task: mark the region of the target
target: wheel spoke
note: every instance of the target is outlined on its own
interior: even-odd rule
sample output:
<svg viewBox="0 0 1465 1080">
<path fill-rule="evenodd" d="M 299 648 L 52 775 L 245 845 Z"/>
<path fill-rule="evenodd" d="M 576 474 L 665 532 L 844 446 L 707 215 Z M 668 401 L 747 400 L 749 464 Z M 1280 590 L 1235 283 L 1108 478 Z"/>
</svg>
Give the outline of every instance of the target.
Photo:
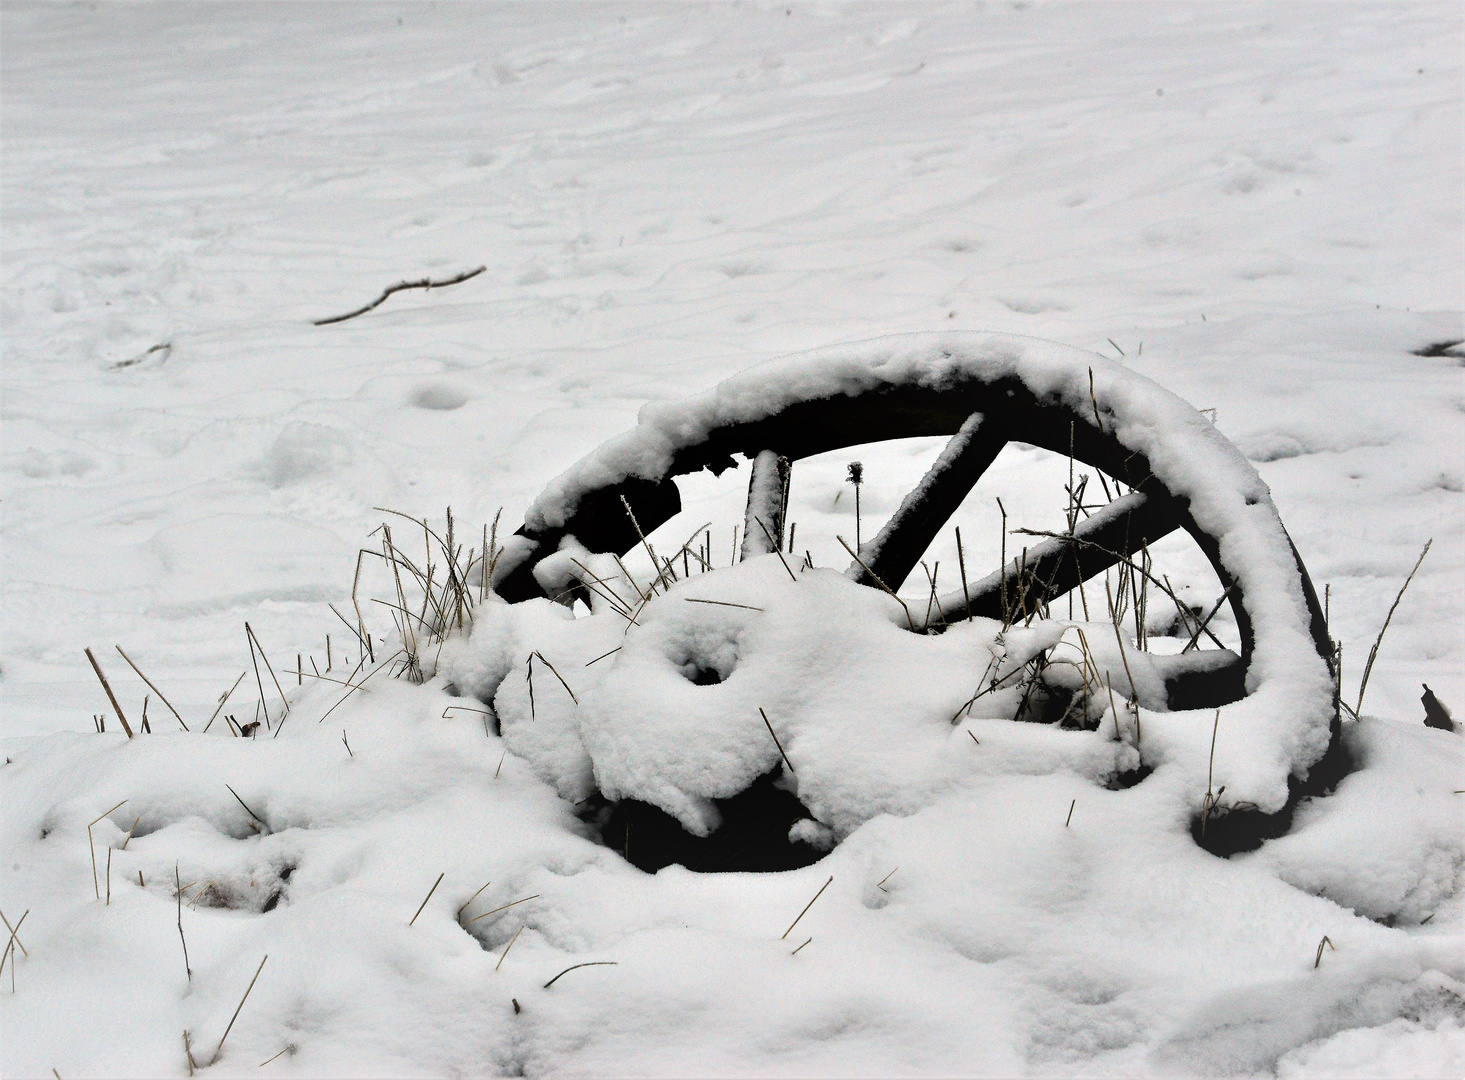
<svg viewBox="0 0 1465 1080">
<path fill-rule="evenodd" d="M 784 536 L 784 523 L 787 507 L 791 469 L 790 459 L 770 450 L 763 450 L 753 457 L 743 532 L 740 561 L 781 550 Z"/>
<path fill-rule="evenodd" d="M 948 622 L 974 616 L 1003 619 L 1004 595 L 1009 620 L 1024 611 L 1031 612 L 1115 565 L 1146 544 L 1153 544 L 1184 524 L 1185 513 L 1178 501 L 1162 496 L 1133 491 L 1114 500 L 1076 525 L 1073 535 L 1048 536 L 1011 560 L 1002 571 L 993 573 L 969 586 L 970 611 L 960 590 L 937 598 L 942 620 Z"/>
<path fill-rule="evenodd" d="M 1228 649 L 1212 649 L 1166 656 L 1151 654 L 1155 669 L 1164 678 L 1168 708 L 1173 711 L 1219 707 L 1244 698 L 1246 664 L 1239 655 Z"/>
<path fill-rule="evenodd" d="M 656 482 L 632 477 L 582 496 L 571 518 L 561 527 L 530 534 L 524 526 L 514 535 L 525 539 L 512 554 L 519 562 L 508 570 L 501 569 L 494 586 L 496 593 L 511 603 L 545 595 L 532 574 L 533 564 L 556 551 L 564 536 L 573 536 L 590 551 L 624 553 L 640 543 L 640 536 L 626 511 L 622 498 L 630 505 L 642 530 L 647 535 L 681 510 L 681 500 L 676 484 L 669 479 Z"/>
<path fill-rule="evenodd" d="M 875 586 L 875 577 L 893 589 L 899 589 L 924 552 L 1004 446 L 1006 438 L 982 432 L 983 414 L 973 413 L 950 440 L 915 489 L 910 492 L 877 536 L 860 547 L 860 562 L 852 564 L 846 575 L 858 583 Z"/>
</svg>

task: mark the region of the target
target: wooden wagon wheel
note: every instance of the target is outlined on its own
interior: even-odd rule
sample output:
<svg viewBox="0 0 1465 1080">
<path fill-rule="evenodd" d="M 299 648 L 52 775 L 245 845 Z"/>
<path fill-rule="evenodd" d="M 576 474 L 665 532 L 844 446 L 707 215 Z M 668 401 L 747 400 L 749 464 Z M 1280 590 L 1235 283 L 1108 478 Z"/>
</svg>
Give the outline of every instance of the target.
<svg viewBox="0 0 1465 1080">
<path fill-rule="evenodd" d="M 935 463 L 874 539 L 865 542 L 847 574 L 863 584 L 898 590 L 929 545 L 1009 440 L 1033 444 L 1102 470 L 1122 493 L 1077 523 L 1071 534 L 1049 538 L 985 579 L 938 600 L 943 623 L 974 616 L 1002 618 L 1004 592 L 1009 607 L 1044 605 L 1180 528 L 1193 538 L 1221 581 L 1240 635 L 1240 652 L 1212 648 L 1159 659 L 1171 711 L 1218 707 L 1243 699 L 1284 663 L 1298 664 L 1298 640 L 1312 643 L 1303 667 L 1326 668 L 1325 679 L 1311 679 L 1311 695 L 1329 698 L 1334 649 L 1315 588 L 1256 471 L 1203 414 L 1142 376 L 1100 356 L 1055 344 L 1003 335 L 919 334 L 880 339 L 794 356 L 749 369 L 702 396 L 644 408 L 638 428 L 605 444 L 555 480 L 533 506 L 499 562 L 494 588 L 510 603 L 544 595 L 532 570 L 568 536 L 591 551 L 626 553 L 640 542 L 626 506 L 647 534 L 681 510 L 674 477 L 706 468 L 719 475 L 741 455 L 753 462 L 742 557 L 771 552 L 781 541 L 791 462 L 853 445 L 921 436 L 951 436 Z M 1291 799 L 1334 782 L 1341 768 L 1336 707 L 1331 699 L 1306 703 L 1334 716 L 1326 747 L 1292 762 Z M 1206 847 L 1219 851 L 1244 849 L 1286 828 L 1288 814 L 1239 813 L 1209 825 Z"/>
</svg>

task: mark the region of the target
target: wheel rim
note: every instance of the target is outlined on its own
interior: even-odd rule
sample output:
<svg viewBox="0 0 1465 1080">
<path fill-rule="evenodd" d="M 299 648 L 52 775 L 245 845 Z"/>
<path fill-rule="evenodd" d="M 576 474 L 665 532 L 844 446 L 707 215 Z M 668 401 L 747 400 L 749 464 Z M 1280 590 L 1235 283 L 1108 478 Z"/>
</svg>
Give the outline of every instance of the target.
<svg viewBox="0 0 1465 1080">
<path fill-rule="evenodd" d="M 1172 710 L 1218 707 L 1290 680 L 1306 687 L 1305 706 L 1289 751 L 1282 794 L 1274 782 L 1256 802 L 1258 814 L 1271 818 L 1338 770 L 1322 760 L 1338 747 L 1337 711 L 1329 706 L 1333 648 L 1316 592 L 1263 482 L 1249 463 L 1197 410 L 1153 382 L 1103 357 L 1047 342 L 1001 335 L 917 334 L 863 342 L 792 356 L 750 369 L 693 398 L 644 408 L 637 428 L 603 445 L 553 481 L 532 507 L 499 562 L 494 588 L 511 603 L 543 595 L 532 568 L 570 536 L 589 550 L 624 554 L 682 508 L 674 477 L 706 469 L 720 475 L 739 454 L 756 462 L 751 487 L 778 491 L 769 471 L 818 453 L 889 439 L 942 435 L 953 437 L 936 464 L 876 538 L 864 544 L 848 575 L 870 586 L 896 589 L 934 536 L 1007 442 L 1020 440 L 1081 461 L 1113 477 L 1125 491 L 1067 535 L 1034 547 L 1031 565 L 1011 564 L 966 591 L 938 598 L 944 619 L 1000 614 L 994 606 L 1004 585 L 1024 600 L 1047 604 L 1065 591 L 1178 528 L 1190 533 L 1222 582 L 1241 637 L 1240 656 L 1188 652 L 1166 679 Z M 780 535 L 782 506 L 764 494 L 762 504 Z M 1244 834 L 1257 828 L 1232 813 L 1232 824 Z M 755 518 L 756 491 L 750 498 L 749 523 Z"/>
</svg>

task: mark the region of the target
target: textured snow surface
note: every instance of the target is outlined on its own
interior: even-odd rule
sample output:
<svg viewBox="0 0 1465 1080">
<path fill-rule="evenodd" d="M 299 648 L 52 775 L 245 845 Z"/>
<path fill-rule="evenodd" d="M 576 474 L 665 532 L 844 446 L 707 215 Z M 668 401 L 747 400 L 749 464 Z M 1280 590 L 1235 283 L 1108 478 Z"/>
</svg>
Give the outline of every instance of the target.
<svg viewBox="0 0 1465 1080">
<path fill-rule="evenodd" d="M 1463 339 L 1461 14 L 1457 5 L 759 5 L 23 5 L 0 8 L 4 598 L 0 662 L 0 906 L 27 950 L 0 975 L 0 1074 L 185 1076 L 184 1031 L 206 1067 L 262 957 L 269 956 L 209 1075 L 992 1075 L 1459 1076 L 1465 1059 L 1462 738 L 1421 727 L 1420 683 L 1465 708 L 1465 388 L 1459 351 L 1421 349 Z M 862 447 L 796 464 L 789 503 L 799 588 L 772 556 L 678 584 L 627 623 L 613 607 L 640 603 L 613 560 L 568 546 L 538 570 L 550 590 L 594 575 L 620 592 L 585 619 L 547 601 L 479 606 L 472 632 L 431 651 L 425 687 L 377 674 L 357 693 L 285 669 L 345 678 L 361 658 L 347 627 L 357 552 L 390 508 L 434 520 L 451 504 L 466 547 L 502 505 L 501 534 L 555 506 L 565 471 L 603 442 L 771 358 L 935 330 L 955 341 L 1055 342 L 1108 357 L 1203 410 L 1255 469 L 1329 605 L 1352 702 L 1371 642 L 1426 538 L 1435 544 L 1389 627 L 1347 746 L 1359 767 L 1331 795 L 1301 804 L 1289 834 L 1229 861 L 1204 853 L 1189 835 L 1211 737 L 1207 718 L 1157 711 L 1153 671 L 1133 654 L 1144 736 L 1110 711 L 1092 733 L 1010 722 L 1015 691 L 991 694 L 950 725 L 994 657 L 995 623 L 915 637 L 895 600 L 842 578 L 857 528 L 846 462 L 864 462 L 861 533 L 872 538 L 943 446 L 938 438 Z M 826 857 L 783 875 L 640 873 L 598 842 L 573 805 L 595 789 L 635 793 L 710 829 L 720 794 L 780 765 L 758 707 L 782 740 Z M 1316 664 L 1290 643 L 1268 651 L 1260 694 L 1224 711 L 1214 765 L 1228 792 L 1265 803 L 1304 747 L 1249 737 L 1316 686 Z M 1067 461 L 1011 444 L 956 515 L 973 581 L 1000 563 L 1000 496 L 1012 527 L 1062 528 Z M 709 520 L 712 562 L 728 567 L 747 492 L 747 466 L 681 482 L 684 510 L 649 538 L 666 555 Z M 279 696 L 261 671 L 273 724 L 252 741 L 198 729 L 244 670 L 226 711 L 249 723 L 259 699 L 242 624 L 250 621 L 293 705 L 278 739 Z M 1188 539 L 1151 549 L 1184 602 L 1207 612 L 1220 588 Z M 401 292 L 359 319 L 316 328 L 402 280 L 445 277 L 483 265 L 487 272 L 444 290 Z M 153 734 L 126 740 L 81 650 L 91 646 L 135 726 L 147 693 Z M 390 639 L 391 581 L 368 559 L 361 606 L 378 640 Z M 1006 671 L 1083 619 L 1063 618 L 1004 638 Z M 960 584 L 949 528 L 925 556 L 945 594 Z M 1159 767 L 1137 787 L 1110 790 L 1140 739 Z M 112 646 L 119 643 L 196 729 L 186 734 Z M 766 406 L 768 383 L 749 375 L 718 409 Z M 1167 612 L 1151 607 L 1155 651 L 1180 648 Z M 1097 661 L 1117 677 L 1118 646 L 1090 635 Z M 422 537 L 394 518 L 394 536 L 419 559 Z M 1211 627 L 1233 649 L 1237 628 L 1224 609 Z M 905 594 L 924 610 L 926 581 L 918 568 Z"/>
</svg>

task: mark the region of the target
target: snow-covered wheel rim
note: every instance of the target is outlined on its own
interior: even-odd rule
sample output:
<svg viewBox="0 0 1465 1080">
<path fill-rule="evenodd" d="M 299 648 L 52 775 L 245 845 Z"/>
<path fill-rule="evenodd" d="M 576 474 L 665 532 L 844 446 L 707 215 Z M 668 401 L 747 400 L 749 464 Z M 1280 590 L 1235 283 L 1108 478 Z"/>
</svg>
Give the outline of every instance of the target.
<svg viewBox="0 0 1465 1080">
<path fill-rule="evenodd" d="M 1281 775 L 1244 777 L 1237 785 L 1253 793 L 1245 812 L 1229 814 L 1229 828 L 1213 821 L 1206 846 L 1221 849 L 1249 846 L 1254 833 L 1275 834 L 1298 795 L 1328 783 L 1337 771 L 1338 724 L 1333 695 L 1333 647 L 1318 595 L 1259 474 L 1204 414 L 1143 376 L 1099 355 L 1044 341 L 996 334 L 909 334 L 837 346 L 782 358 L 745 370 L 699 396 L 643 407 L 636 428 L 603 444 L 554 480 L 534 503 L 498 563 L 494 589 L 510 603 L 545 596 L 533 569 L 569 538 L 591 551 L 624 554 L 682 508 L 674 477 L 706 469 L 720 475 L 739 454 L 754 462 L 743 557 L 772 550 L 782 531 L 790 462 L 849 446 L 919 436 L 951 435 L 947 448 L 877 536 L 863 544 L 848 576 L 872 587 L 897 589 L 981 475 L 1010 440 L 1031 444 L 1093 466 L 1122 483 L 1124 493 L 1079 522 L 1070 537 L 1048 539 L 984 580 L 939 598 L 929 621 L 1001 616 L 1005 589 L 1007 605 L 1047 603 L 1178 529 L 1191 535 L 1222 583 L 1240 635 L 1240 652 L 1212 648 L 1164 658 L 1165 687 L 1170 711 L 1212 709 L 1260 696 L 1270 745 L 1256 771 Z M 910 629 L 925 630 L 928 620 L 916 617 Z"/>
</svg>

